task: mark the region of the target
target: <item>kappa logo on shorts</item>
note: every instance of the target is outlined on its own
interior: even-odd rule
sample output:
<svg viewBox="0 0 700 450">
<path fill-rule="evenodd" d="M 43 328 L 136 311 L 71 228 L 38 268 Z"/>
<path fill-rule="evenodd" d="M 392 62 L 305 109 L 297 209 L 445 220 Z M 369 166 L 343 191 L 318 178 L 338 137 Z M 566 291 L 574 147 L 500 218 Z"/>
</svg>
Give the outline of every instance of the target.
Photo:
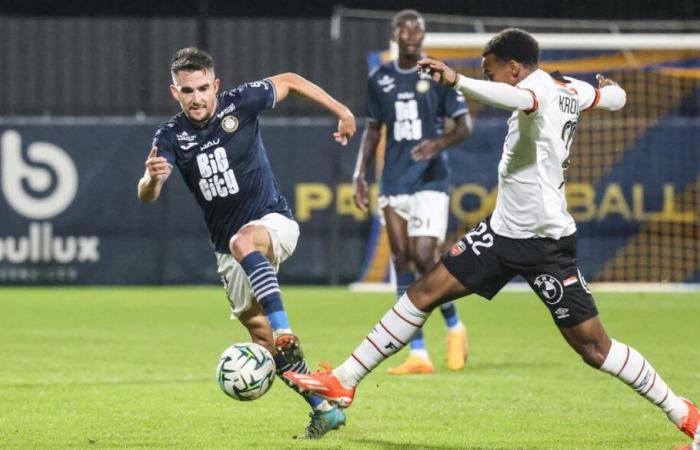
<svg viewBox="0 0 700 450">
<path fill-rule="evenodd" d="M 449 253 L 451 257 L 455 257 L 459 255 L 465 251 L 466 249 L 466 245 L 463 241 L 459 240 L 451 249 Z"/>
<path fill-rule="evenodd" d="M 547 274 L 543 274 L 538 276 L 537 276 L 533 284 L 538 290 L 541 298 L 549 305 L 555 305 L 560 301 L 563 295 L 563 288 L 559 280 L 552 276 Z"/>
</svg>

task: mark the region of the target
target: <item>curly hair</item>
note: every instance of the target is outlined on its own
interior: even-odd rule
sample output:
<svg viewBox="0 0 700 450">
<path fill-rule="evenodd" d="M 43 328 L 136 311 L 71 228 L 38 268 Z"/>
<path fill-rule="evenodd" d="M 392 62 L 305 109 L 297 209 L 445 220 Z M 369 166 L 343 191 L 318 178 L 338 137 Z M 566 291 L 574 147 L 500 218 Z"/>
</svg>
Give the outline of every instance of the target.
<svg viewBox="0 0 700 450">
<path fill-rule="evenodd" d="M 498 59 L 506 61 L 513 60 L 527 66 L 537 66 L 539 57 L 539 46 L 537 42 L 530 34 L 523 30 L 516 28 L 507 28 L 491 38 L 484 48 L 482 55 L 494 54 Z"/>
</svg>

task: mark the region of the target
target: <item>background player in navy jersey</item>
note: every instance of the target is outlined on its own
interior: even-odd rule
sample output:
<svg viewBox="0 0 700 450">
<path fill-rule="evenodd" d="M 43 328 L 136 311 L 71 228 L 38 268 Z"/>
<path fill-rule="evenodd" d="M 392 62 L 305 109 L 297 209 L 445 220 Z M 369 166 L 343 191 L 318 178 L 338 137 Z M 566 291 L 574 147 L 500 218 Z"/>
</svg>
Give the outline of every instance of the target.
<svg viewBox="0 0 700 450">
<path fill-rule="evenodd" d="M 177 52 L 171 62 L 171 94 L 183 110 L 158 128 L 145 164 L 146 172 L 138 184 L 138 198 L 145 203 L 156 200 L 173 167 L 177 166 L 188 188 L 194 195 L 204 214 L 218 263 L 218 272 L 224 285 L 231 308 L 232 318 L 238 318 L 249 331 L 252 341 L 265 346 L 274 356 L 278 375 L 286 370 L 308 372 L 297 337 L 292 333 L 282 300 L 276 273 L 279 265 L 291 255 L 295 248 L 299 234 L 299 228 L 285 199 L 279 191 L 265 152 L 259 128 L 258 116 L 263 110 L 272 108 L 291 93 L 302 96 L 323 106 L 339 119 L 335 140 L 344 146 L 356 130 L 355 120 L 349 109 L 334 99 L 319 87 L 295 74 L 288 73 L 245 84 L 229 91 L 219 92 L 220 82 L 215 76 L 213 59 L 206 52 L 190 47 Z M 345 415 L 342 410 L 313 395 L 304 395 L 312 408 L 311 421 L 300 438 L 318 438 L 345 423 Z"/>
<path fill-rule="evenodd" d="M 359 209 L 366 211 L 369 205 L 366 177 L 367 164 L 373 160 L 380 138 L 381 127 L 384 123 L 387 128 L 385 159 L 381 177 L 379 204 L 388 235 L 397 282 L 397 298 L 401 297 L 406 289 L 415 279 L 417 273 L 427 273 L 438 261 L 438 246 L 444 241 L 448 222 L 449 200 L 448 192 L 449 174 L 446 163 L 447 155 L 442 150 L 467 138 L 471 130 L 471 121 L 465 100 L 461 94 L 418 73 L 416 63 L 420 59 L 422 44 L 425 34 L 425 23 L 420 14 L 413 10 L 405 10 L 396 14 L 392 21 L 392 39 L 398 43 L 398 59 L 381 66 L 368 76 L 367 123 L 359 150 L 353 181 L 355 203 Z M 462 370 L 468 354 L 466 328 L 459 319 L 455 305 L 450 302 L 439 306 L 448 328 L 447 343 L 447 365 L 450 370 Z M 432 373 L 434 369 L 420 329 L 411 341 L 409 358 L 402 364 L 389 369 L 389 374 L 405 374 Z M 454 120 L 454 126 L 449 132 L 443 133 L 445 116 Z"/>
</svg>

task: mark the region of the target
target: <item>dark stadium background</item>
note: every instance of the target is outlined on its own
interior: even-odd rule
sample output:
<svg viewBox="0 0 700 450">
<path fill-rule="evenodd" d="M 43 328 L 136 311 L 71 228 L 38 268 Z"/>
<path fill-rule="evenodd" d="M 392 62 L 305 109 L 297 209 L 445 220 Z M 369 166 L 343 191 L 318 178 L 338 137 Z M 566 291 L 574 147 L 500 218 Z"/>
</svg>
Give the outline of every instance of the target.
<svg viewBox="0 0 700 450">
<path fill-rule="evenodd" d="M 168 60 L 176 49 L 193 44 L 208 49 L 216 58 L 217 72 L 225 88 L 281 72 L 294 71 L 316 82 L 363 117 L 368 52 L 387 48 L 390 15 L 406 6 L 434 15 L 568 19 L 592 19 L 602 23 L 619 20 L 688 20 L 700 18 L 700 3 L 692 0 L 657 1 L 475 1 L 257 1 L 102 1 L 98 2 L 6 0 L 0 4 L 0 132 L 9 128 L 20 131 L 25 146 L 34 141 L 45 141 L 79 150 L 71 154 L 80 174 L 80 191 L 70 208 L 50 221 L 54 236 L 100 236 L 100 262 L 69 262 L 68 267 L 53 260 L 27 264 L 25 272 L 15 272 L 16 265 L 0 259 L 0 284 L 156 284 L 216 282 L 214 266 L 200 214 L 177 175 L 170 180 L 163 203 L 143 206 L 136 201 L 135 188 L 156 124 L 178 111 L 166 88 L 169 83 Z M 364 257 L 370 221 L 358 221 L 348 213 L 339 215 L 333 212 L 348 207 L 347 197 L 337 197 L 341 189 L 347 190 L 361 130 L 348 148 L 340 150 L 329 140 L 334 121 L 316 106 L 292 98 L 265 115 L 263 135 L 280 184 L 298 214 L 306 205 L 294 205 L 299 182 L 308 181 L 332 193 L 330 204 L 308 211 L 308 220 L 302 222 L 302 236 L 297 252 L 282 270 L 283 282 L 343 284 L 355 280 Z M 29 226 L 47 222 L 19 216 L 11 210 L 0 195 L 0 237 L 29 235 Z M 428 20 L 428 31 L 474 31 L 463 23 Z M 372 20 L 355 20 L 342 12 L 372 10 Z M 338 38 L 333 17 L 342 16 Z M 670 32 L 684 32 L 684 21 Z M 319 201 L 316 190 L 306 200 Z"/>
</svg>

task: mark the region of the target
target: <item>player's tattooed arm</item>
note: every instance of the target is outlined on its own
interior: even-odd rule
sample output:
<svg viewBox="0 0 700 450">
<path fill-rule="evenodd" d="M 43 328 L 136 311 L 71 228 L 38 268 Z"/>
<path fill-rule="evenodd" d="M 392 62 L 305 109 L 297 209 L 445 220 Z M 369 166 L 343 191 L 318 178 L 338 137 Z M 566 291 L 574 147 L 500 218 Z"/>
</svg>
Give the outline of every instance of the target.
<svg viewBox="0 0 700 450">
<path fill-rule="evenodd" d="M 350 110 L 343 104 L 339 102 L 327 93 L 319 86 L 294 73 L 285 73 L 268 78 L 273 82 L 276 92 L 278 102 L 284 100 L 291 92 L 308 99 L 324 107 L 339 119 L 337 130 L 333 135 L 335 140 L 342 145 L 346 145 L 348 141 L 354 134 L 356 130 L 356 125 L 354 116 Z"/>
<path fill-rule="evenodd" d="M 427 160 L 433 157 L 441 151 L 446 148 L 456 144 L 468 138 L 472 130 L 472 119 L 468 112 L 455 118 L 454 121 L 455 125 L 451 130 L 434 139 L 422 141 L 411 150 L 411 158 L 416 161 Z"/>
<path fill-rule="evenodd" d="M 353 197 L 356 207 L 363 212 L 367 212 L 369 208 L 369 201 L 368 186 L 366 178 L 366 171 L 369 163 L 375 159 L 376 150 L 381 136 L 381 122 L 375 121 L 367 121 L 362 137 L 357 157 L 355 168 L 353 175 Z"/>
<path fill-rule="evenodd" d="M 138 196 L 139 200 L 145 203 L 154 201 L 159 197 L 162 186 L 172 171 L 172 165 L 168 162 L 166 158 L 157 156 L 157 148 L 154 146 L 149 153 L 145 163 L 146 169 L 144 175 L 138 182 Z"/>
</svg>

